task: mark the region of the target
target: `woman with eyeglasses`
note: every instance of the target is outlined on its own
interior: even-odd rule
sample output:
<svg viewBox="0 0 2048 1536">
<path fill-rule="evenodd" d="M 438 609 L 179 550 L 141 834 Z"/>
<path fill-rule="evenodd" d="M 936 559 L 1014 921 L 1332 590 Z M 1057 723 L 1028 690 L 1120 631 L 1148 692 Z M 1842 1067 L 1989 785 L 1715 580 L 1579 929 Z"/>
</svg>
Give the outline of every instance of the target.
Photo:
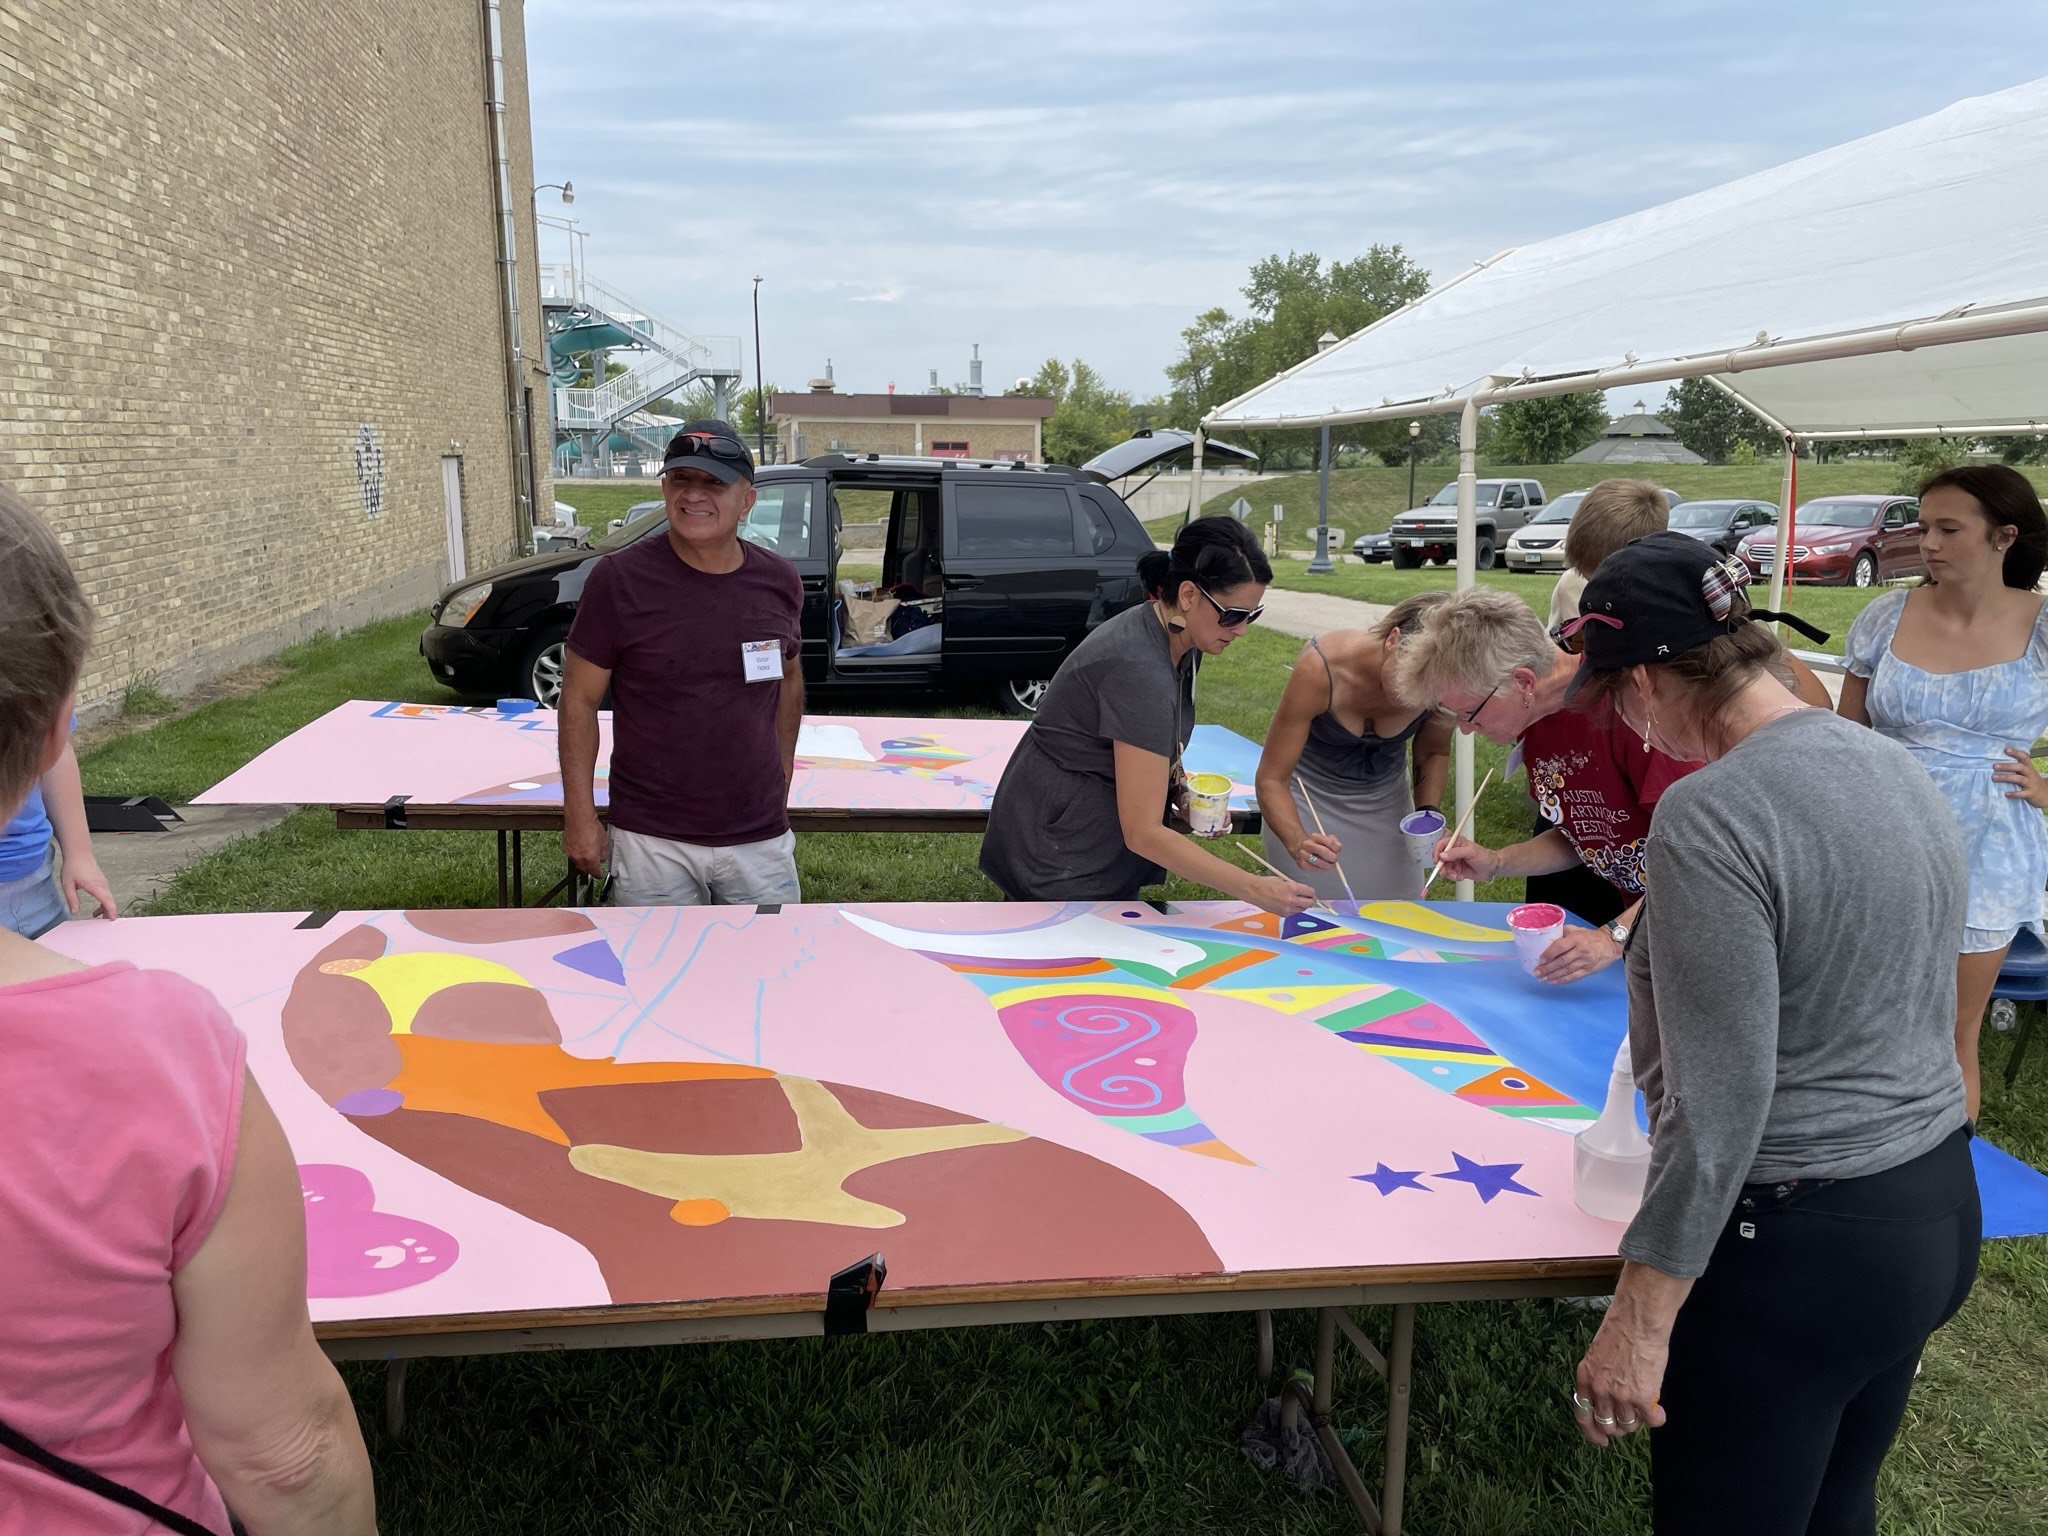
<svg viewBox="0 0 2048 1536">
<path fill-rule="evenodd" d="M 1100 624 L 1061 665 L 999 784 L 981 847 L 980 867 L 1008 897 L 1023 900 L 1129 900 L 1168 871 L 1276 913 L 1295 913 L 1314 903 L 1315 891 L 1297 881 L 1256 873 L 1211 852 L 1166 824 L 1179 785 L 1181 758 L 1193 728 L 1196 655 L 1220 656 L 1258 617 L 1272 569 L 1251 533 L 1232 518 L 1211 515 L 1187 523 L 1168 552 L 1152 551 L 1137 563 L 1148 600 Z"/>
<path fill-rule="evenodd" d="M 1533 797 L 1554 829 L 1496 851 L 1463 836 L 1447 839 L 1438 847 L 1446 878 L 1480 880 L 1548 874 L 1583 863 L 1613 886 L 1625 904 L 1616 920 L 1591 928 L 1568 927 L 1539 960 L 1537 979 L 1559 984 L 1575 982 L 1619 960 L 1640 912 L 1643 894 L 1643 849 L 1655 806 L 1668 788 L 1699 765 L 1669 756 L 1622 729 L 1606 702 L 1584 710 L 1565 708 L 1567 693 L 1578 673 L 1585 626 L 1602 619 L 1586 615 L 1551 632 L 1519 598 L 1498 589 L 1476 588 L 1455 595 L 1432 611 L 1401 655 L 1398 683 L 1410 697 L 1435 697 L 1451 712 L 1458 729 L 1519 747 Z M 1827 708 L 1826 692 L 1808 672 L 1796 691 Z"/>
<path fill-rule="evenodd" d="M 1447 781 L 1452 733 L 1450 719 L 1431 704 L 1419 709 L 1393 690 L 1393 662 L 1403 638 L 1448 594 L 1433 590 L 1403 600 L 1371 629 L 1337 631 L 1310 639 L 1293 669 L 1265 741 L 1256 780 L 1268 856 L 1283 868 L 1291 860 L 1322 899 L 1414 898 L 1420 873 L 1399 822 L 1416 808 L 1439 808 Z"/>
</svg>

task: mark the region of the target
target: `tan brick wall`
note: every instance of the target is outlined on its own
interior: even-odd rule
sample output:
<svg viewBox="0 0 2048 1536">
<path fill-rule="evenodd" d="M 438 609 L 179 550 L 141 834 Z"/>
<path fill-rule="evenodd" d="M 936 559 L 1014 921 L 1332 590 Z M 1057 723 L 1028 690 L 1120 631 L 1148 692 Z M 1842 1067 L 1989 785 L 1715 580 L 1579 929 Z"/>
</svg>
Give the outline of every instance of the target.
<svg viewBox="0 0 2048 1536">
<path fill-rule="evenodd" d="M 57 527 L 100 615 L 98 642 L 80 693 L 88 708 L 143 676 L 178 689 L 296 638 L 421 606 L 446 575 L 441 456 L 461 455 L 471 570 L 506 556 L 516 538 L 504 372 L 479 0 L 9 0 L 0 9 L 0 365 L 0 474 Z M 505 0 L 513 196 L 521 230 L 522 326 L 531 360 L 541 358 L 520 0 Z M 382 447 L 382 516 L 366 516 L 356 448 L 366 425 Z M 535 467 L 543 507 L 550 499 L 545 402 L 536 365 Z"/>
<path fill-rule="evenodd" d="M 1034 426 L 980 420 L 939 418 L 922 422 L 922 449 L 918 448 L 918 421 L 910 418 L 882 422 L 799 418 L 783 422 L 778 430 L 785 457 L 791 456 L 792 424 L 797 438 L 795 457 L 831 452 L 836 441 L 845 452 L 905 455 L 929 451 L 934 442 L 967 442 L 969 458 L 991 458 L 1002 452 L 1018 452 L 1036 459 L 1037 451 Z"/>
</svg>

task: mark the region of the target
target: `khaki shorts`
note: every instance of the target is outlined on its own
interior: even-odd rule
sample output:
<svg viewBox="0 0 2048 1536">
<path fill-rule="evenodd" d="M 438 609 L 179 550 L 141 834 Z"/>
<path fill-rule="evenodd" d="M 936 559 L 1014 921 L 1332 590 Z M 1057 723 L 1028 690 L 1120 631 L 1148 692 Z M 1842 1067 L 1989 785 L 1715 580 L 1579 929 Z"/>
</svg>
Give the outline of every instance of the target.
<svg viewBox="0 0 2048 1536">
<path fill-rule="evenodd" d="M 730 846 L 707 846 L 612 829 L 611 901 L 620 906 L 651 906 L 729 904 L 791 904 L 802 899 L 794 858 L 795 834 L 788 830 L 776 838 Z"/>
</svg>

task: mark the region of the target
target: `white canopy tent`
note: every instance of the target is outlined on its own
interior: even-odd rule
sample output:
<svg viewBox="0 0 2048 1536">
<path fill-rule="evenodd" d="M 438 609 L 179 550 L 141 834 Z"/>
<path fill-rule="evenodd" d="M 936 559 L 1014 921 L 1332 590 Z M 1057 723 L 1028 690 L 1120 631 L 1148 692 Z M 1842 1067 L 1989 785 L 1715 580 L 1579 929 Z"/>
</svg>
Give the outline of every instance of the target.
<svg viewBox="0 0 2048 1536">
<path fill-rule="evenodd" d="M 1498 255 L 1207 415 L 1202 429 L 1295 429 L 1461 411 L 1458 587 L 1471 585 L 1477 410 L 1515 399 L 1705 376 L 1787 437 L 1786 494 L 1771 600 L 1778 602 L 1792 523 L 1791 482 L 1797 441 L 1846 437 L 2048 431 L 2048 79 L 1957 104 L 1939 113 L 1655 208 Z M 1472 796 L 1471 742 L 1461 736 L 1456 767 L 1460 812 Z M 1202 433 L 1194 445 L 1195 506 L 1199 507 Z"/>
</svg>

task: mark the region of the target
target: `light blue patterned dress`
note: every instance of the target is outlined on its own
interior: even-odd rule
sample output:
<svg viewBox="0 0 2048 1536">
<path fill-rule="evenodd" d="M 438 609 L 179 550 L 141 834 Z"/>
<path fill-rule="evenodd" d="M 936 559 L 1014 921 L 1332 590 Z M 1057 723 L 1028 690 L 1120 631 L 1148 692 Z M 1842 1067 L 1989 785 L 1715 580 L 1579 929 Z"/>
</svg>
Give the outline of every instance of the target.
<svg viewBox="0 0 2048 1536">
<path fill-rule="evenodd" d="M 2048 729 L 2048 604 L 2037 619 L 2025 654 L 2011 661 L 1958 674 L 1930 673 L 1898 658 L 1889 649 L 1908 595 L 1904 590 L 1883 594 L 1853 622 L 1845 643 L 1846 670 L 1869 681 L 1865 709 L 1874 728 L 1903 745 L 1927 771 L 1952 808 L 1963 836 L 1971 874 L 1964 952 L 1993 951 L 2009 943 L 2021 926 L 2041 933 L 2044 885 L 2048 885 L 2048 827 L 2042 813 L 1991 777 L 2008 746 L 2027 752 Z"/>
</svg>

